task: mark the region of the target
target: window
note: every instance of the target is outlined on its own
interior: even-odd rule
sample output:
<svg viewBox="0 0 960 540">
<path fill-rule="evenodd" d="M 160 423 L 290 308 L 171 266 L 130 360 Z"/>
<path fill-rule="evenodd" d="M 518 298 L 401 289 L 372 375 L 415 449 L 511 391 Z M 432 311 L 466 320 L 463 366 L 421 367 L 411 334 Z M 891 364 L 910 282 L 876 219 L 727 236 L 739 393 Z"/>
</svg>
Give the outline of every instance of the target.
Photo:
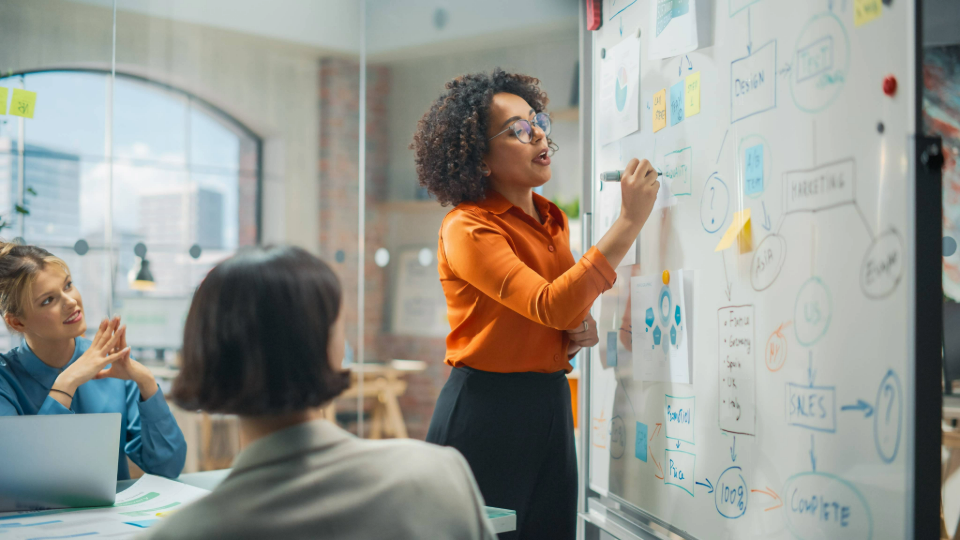
<svg viewBox="0 0 960 540">
<path fill-rule="evenodd" d="M 125 298 L 189 298 L 208 270 L 242 246 L 257 244 L 261 141 L 241 124 L 209 104 L 185 92 L 131 75 L 117 74 L 111 97 L 109 72 L 79 70 L 30 72 L 0 79 L 2 88 L 23 88 L 37 93 L 36 115 L 31 119 L 0 115 L 0 226 L 0 238 L 22 237 L 25 242 L 47 248 L 68 262 L 84 297 L 89 318 L 106 316 L 106 304 L 112 300 L 116 309 L 121 309 Z M 133 249 L 137 243 L 144 243 L 156 288 L 147 292 L 131 290 L 130 284 L 141 264 Z M 106 129 L 110 99 L 113 103 L 112 133 Z M 78 241 L 87 242 L 88 254 L 74 249 Z M 112 169 L 109 150 L 111 135 L 113 152 Z"/>
</svg>

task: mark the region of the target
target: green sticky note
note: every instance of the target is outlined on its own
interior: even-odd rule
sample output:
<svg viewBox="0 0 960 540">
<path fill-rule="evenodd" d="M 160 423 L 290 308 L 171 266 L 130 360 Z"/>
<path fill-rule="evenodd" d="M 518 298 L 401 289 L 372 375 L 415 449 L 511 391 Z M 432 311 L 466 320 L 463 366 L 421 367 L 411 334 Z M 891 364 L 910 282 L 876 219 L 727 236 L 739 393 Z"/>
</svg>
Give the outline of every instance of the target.
<svg viewBox="0 0 960 540">
<path fill-rule="evenodd" d="M 0 115 L 3 115 L 7 114 L 7 105 L 8 89 L 4 87 L 0 87 Z"/>
<path fill-rule="evenodd" d="M 37 96 L 36 92 L 19 89 L 14 89 L 10 107 L 10 115 L 19 116 L 32 119 L 34 115 L 36 100 Z"/>
</svg>

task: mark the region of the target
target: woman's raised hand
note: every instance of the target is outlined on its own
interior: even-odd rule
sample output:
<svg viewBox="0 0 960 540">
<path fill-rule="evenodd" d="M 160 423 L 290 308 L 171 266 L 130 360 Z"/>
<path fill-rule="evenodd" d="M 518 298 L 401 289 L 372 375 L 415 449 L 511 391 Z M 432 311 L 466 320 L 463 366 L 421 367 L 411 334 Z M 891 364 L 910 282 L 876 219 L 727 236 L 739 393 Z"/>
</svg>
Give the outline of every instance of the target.
<svg viewBox="0 0 960 540">
<path fill-rule="evenodd" d="M 641 227 L 646 221 L 652 211 L 660 186 L 657 173 L 648 160 L 639 160 L 635 158 L 628 163 L 621 181 L 622 204 L 621 217 L 627 220 L 636 226 Z"/>
</svg>

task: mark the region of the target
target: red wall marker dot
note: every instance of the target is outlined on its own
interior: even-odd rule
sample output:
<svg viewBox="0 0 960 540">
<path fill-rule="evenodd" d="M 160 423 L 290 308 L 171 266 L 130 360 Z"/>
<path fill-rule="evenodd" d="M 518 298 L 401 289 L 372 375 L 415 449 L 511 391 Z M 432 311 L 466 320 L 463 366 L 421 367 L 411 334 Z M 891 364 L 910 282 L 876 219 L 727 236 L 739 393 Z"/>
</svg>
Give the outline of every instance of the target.
<svg viewBox="0 0 960 540">
<path fill-rule="evenodd" d="M 896 79 L 894 75 L 889 75 L 883 79 L 883 91 L 886 95 L 891 97 L 895 95 L 897 88 L 898 84 Z"/>
</svg>

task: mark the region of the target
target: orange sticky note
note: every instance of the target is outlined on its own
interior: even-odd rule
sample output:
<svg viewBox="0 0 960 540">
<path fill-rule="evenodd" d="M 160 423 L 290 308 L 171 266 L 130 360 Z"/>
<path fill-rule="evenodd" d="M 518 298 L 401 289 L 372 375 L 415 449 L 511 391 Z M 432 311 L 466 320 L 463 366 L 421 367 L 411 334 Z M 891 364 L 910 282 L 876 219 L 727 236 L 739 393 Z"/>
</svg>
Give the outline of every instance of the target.
<svg viewBox="0 0 960 540">
<path fill-rule="evenodd" d="M 654 95 L 653 100 L 652 114 L 653 122 L 653 131 L 656 132 L 664 128 L 667 123 L 667 113 L 666 98 L 665 100 L 666 93 L 665 89 L 662 89 Z"/>
<path fill-rule="evenodd" d="M 732 246 L 735 239 L 740 238 L 740 253 L 745 253 L 752 250 L 752 232 L 750 226 L 750 219 L 751 211 L 749 207 L 741 211 L 734 214 L 732 223 L 725 233 L 716 247 L 715 252 L 724 250 Z"/>
<path fill-rule="evenodd" d="M 21 89 L 14 89 L 10 107 L 10 115 L 19 116 L 33 119 L 34 113 L 37 95 L 36 92 L 29 91 Z"/>
</svg>

